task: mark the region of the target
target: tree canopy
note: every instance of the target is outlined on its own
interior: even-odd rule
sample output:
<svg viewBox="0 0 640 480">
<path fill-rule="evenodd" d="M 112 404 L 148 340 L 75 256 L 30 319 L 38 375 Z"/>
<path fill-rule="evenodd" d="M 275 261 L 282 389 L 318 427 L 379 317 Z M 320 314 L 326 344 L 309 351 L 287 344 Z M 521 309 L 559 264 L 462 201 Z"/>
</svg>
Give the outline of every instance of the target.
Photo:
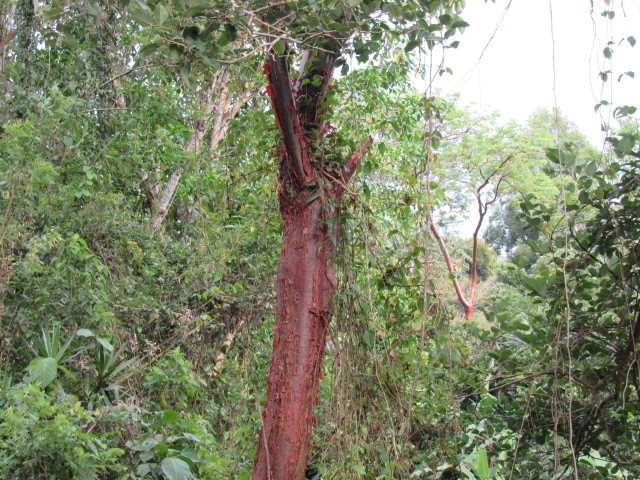
<svg viewBox="0 0 640 480">
<path fill-rule="evenodd" d="M 606 145 L 595 148 L 558 109 L 537 110 L 523 123 L 477 112 L 457 98 L 418 88 L 416 78 L 446 75 L 448 67 L 429 63 L 437 49 L 464 48 L 464 2 L 460 0 L 222 1 L 200 0 L 66 1 L 0 0 L 0 403 L 0 477 L 22 479 L 363 479 L 637 478 L 640 406 L 640 279 L 640 133 L 634 105 L 613 106 Z M 616 72 L 602 72 L 600 81 L 615 82 Z M 615 10 L 607 1 L 605 15 L 613 21 Z"/>
</svg>

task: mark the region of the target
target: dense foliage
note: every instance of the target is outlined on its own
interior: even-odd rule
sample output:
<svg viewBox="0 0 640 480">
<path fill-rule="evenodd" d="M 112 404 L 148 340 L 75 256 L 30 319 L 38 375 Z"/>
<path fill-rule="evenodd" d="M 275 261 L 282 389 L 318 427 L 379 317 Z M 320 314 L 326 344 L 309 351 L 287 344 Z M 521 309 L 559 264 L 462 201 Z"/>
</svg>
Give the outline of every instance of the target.
<svg viewBox="0 0 640 480">
<path fill-rule="evenodd" d="M 0 0 L 0 477 L 20 479 L 250 479 L 261 422 L 269 363 L 281 226 L 277 210 L 276 159 L 279 139 L 261 71 L 264 49 L 285 47 L 251 23 L 261 20 L 275 28 L 287 19 L 270 11 L 260 18 L 259 2 L 41 2 Z M 414 89 L 414 76 L 435 74 L 415 53 L 429 53 L 437 41 L 455 49 L 454 33 L 465 25 L 452 2 L 386 2 L 345 0 L 321 16 L 312 2 L 282 3 L 298 16 L 289 34 L 305 43 L 318 28 L 341 31 L 340 18 L 367 33 L 347 49 L 326 101 L 333 108 L 325 155 L 348 154 L 362 137 L 374 140 L 346 194 L 338 252 L 338 285 L 307 479 L 477 478 L 639 478 L 640 402 L 640 132 L 633 106 L 615 110 L 624 121 L 599 152 L 558 111 L 537 111 L 524 125 L 476 115 L 457 101 Z M 466 322 L 451 281 L 469 289 L 474 252 L 472 239 L 456 230 L 466 216 L 476 223 L 477 204 L 487 206 L 487 232 L 477 245 L 477 316 Z M 451 257 L 451 270 L 430 231 L 432 222 L 439 226 Z M 424 14 L 438 4 L 451 8 L 429 24 Z M 358 22 L 378 7 L 385 12 L 366 27 Z"/>
</svg>

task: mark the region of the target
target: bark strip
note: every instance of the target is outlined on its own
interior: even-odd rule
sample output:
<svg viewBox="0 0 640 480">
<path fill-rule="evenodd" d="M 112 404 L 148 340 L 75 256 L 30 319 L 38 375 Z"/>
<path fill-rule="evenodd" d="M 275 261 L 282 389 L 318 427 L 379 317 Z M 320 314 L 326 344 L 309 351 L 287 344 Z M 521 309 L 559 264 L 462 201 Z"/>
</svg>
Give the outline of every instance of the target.
<svg viewBox="0 0 640 480">
<path fill-rule="evenodd" d="M 283 144 L 286 150 L 287 156 L 286 160 L 290 162 L 295 174 L 298 184 L 302 185 L 311 180 L 312 168 L 309 161 L 308 148 L 302 124 L 298 115 L 299 109 L 293 94 L 289 71 L 288 57 L 284 55 L 279 55 L 272 51 L 267 55 L 267 64 L 265 70 L 269 81 L 268 90 L 272 99 L 277 121 Z"/>
</svg>

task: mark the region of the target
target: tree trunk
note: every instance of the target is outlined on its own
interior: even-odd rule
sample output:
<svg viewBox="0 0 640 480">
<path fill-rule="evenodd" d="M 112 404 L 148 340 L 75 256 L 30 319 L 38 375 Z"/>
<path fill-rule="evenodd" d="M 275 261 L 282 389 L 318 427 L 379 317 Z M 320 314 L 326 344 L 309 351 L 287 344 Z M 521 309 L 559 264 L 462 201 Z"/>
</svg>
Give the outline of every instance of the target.
<svg viewBox="0 0 640 480">
<path fill-rule="evenodd" d="M 17 62 L 18 76 L 18 82 L 21 88 L 26 91 L 33 87 L 35 74 L 33 66 L 35 55 L 33 46 L 35 35 L 36 12 L 34 4 L 32 0 L 18 0 L 15 7 L 16 37 L 16 42 L 15 55 L 21 60 Z"/>
<path fill-rule="evenodd" d="M 316 80 L 304 82 L 302 77 L 294 83 L 290 80 L 288 56 L 270 52 L 265 70 L 269 80 L 268 91 L 272 99 L 282 143 L 279 152 L 279 204 L 283 222 L 283 239 L 277 279 L 277 295 L 273 347 L 263 424 L 254 466 L 253 480 L 300 480 L 304 478 L 311 444 L 311 432 L 315 419 L 314 412 L 321 375 L 328 325 L 333 312 L 333 298 L 336 292 L 335 269 L 336 244 L 339 238 L 340 207 L 344 188 L 364 155 L 368 152 L 371 139 L 348 155 L 344 164 L 320 156 L 314 157 L 313 153 L 330 128 L 320 110 L 332 79 L 336 54 L 325 49 L 303 55 L 301 70 L 306 78 Z"/>
<path fill-rule="evenodd" d="M 477 282 L 476 270 L 475 266 L 477 257 L 475 253 L 477 247 L 474 241 L 474 247 L 473 264 L 472 268 L 474 273 L 472 282 L 471 293 L 469 301 L 464 295 L 455 274 L 455 272 L 451 258 L 445 243 L 435 225 L 431 222 L 430 229 L 439 246 L 442 253 L 458 299 L 464 310 L 466 319 L 471 319 L 474 315 L 474 310 L 473 299 L 475 295 L 475 282 Z"/>
<path fill-rule="evenodd" d="M 471 310 L 470 315 L 465 314 L 467 319 L 473 318 L 474 313 L 473 310 L 473 306 L 475 303 L 475 298 L 477 286 L 478 278 L 477 268 L 478 258 L 478 239 L 479 231 L 481 224 L 481 219 L 478 226 L 474 232 L 472 240 L 472 256 L 471 275 L 469 297 L 469 305 L 471 306 Z"/>
<path fill-rule="evenodd" d="M 253 479 L 302 479 L 306 470 L 318 388 L 322 372 L 322 363 L 325 347 L 328 322 L 333 311 L 333 299 L 336 289 L 334 273 L 335 246 L 330 237 L 327 220 L 337 227 L 335 214 L 329 219 L 323 219 L 323 205 L 318 199 L 305 206 L 305 195 L 299 195 L 296 200 L 281 208 L 283 219 L 283 240 L 277 279 L 276 323 L 274 331 L 273 350 L 262 434 L 259 441 L 258 453 L 253 475 Z"/>
</svg>

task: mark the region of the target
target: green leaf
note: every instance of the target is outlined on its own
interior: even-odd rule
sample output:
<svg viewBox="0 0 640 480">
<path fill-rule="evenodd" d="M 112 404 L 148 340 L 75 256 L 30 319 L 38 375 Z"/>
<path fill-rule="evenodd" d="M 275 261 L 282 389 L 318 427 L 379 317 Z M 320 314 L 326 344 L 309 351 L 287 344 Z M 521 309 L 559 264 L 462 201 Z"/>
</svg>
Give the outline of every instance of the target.
<svg viewBox="0 0 640 480">
<path fill-rule="evenodd" d="M 164 459 L 161 463 L 161 468 L 163 473 L 171 480 L 187 480 L 193 477 L 189 465 L 184 461 L 178 458 L 173 457 L 169 457 Z"/>
<path fill-rule="evenodd" d="M 285 53 L 285 43 L 283 39 L 279 39 L 273 46 L 273 49 L 277 54 L 282 55 Z"/>
<path fill-rule="evenodd" d="M 160 48 L 161 44 L 160 42 L 153 42 L 144 46 L 139 50 L 138 55 L 142 57 L 149 56 Z"/>
<path fill-rule="evenodd" d="M 560 163 L 560 153 L 558 149 L 552 148 L 550 148 L 546 150 L 546 157 L 552 162 L 558 164 Z"/>
<path fill-rule="evenodd" d="M 79 329 L 76 333 L 77 336 L 86 337 L 93 337 L 94 335 L 92 331 L 88 329 Z"/>
<path fill-rule="evenodd" d="M 113 345 L 107 340 L 101 337 L 96 337 L 97 342 L 105 349 L 110 352 L 112 352 L 114 349 Z"/>
<path fill-rule="evenodd" d="M 154 25 L 155 20 L 154 15 L 150 12 L 139 7 L 132 6 L 129 11 L 129 15 L 136 21 L 144 26 L 150 26 Z"/>
<path fill-rule="evenodd" d="M 168 18 L 169 17 L 169 13 L 166 7 L 163 3 L 160 3 L 156 5 L 155 10 L 155 17 L 157 20 L 159 24 L 164 24 Z"/>
<path fill-rule="evenodd" d="M 178 414 L 176 411 L 172 410 L 164 410 L 162 416 L 162 421 L 165 423 L 172 423 L 178 420 Z"/>
<path fill-rule="evenodd" d="M 32 361 L 29 367 L 29 381 L 33 382 L 37 382 L 43 387 L 45 387 L 53 381 L 57 375 L 58 364 L 56 359 L 52 357 L 40 357 Z"/>
<path fill-rule="evenodd" d="M 61 365 L 58 366 L 58 367 L 60 371 L 61 371 L 69 378 L 73 380 L 77 380 L 77 378 L 73 373 L 63 366 Z"/>
<path fill-rule="evenodd" d="M 151 467 L 149 463 L 142 463 L 136 468 L 136 472 L 139 477 L 143 477 L 149 473 L 151 472 Z"/>
<path fill-rule="evenodd" d="M 319 188 L 318 188 L 312 192 L 307 199 L 305 203 L 305 205 L 308 205 L 319 197 L 321 192 Z"/>
<path fill-rule="evenodd" d="M 475 479 L 473 472 L 466 467 L 462 462 L 459 467 L 463 474 L 464 473 L 465 474 L 467 479 Z"/>
<path fill-rule="evenodd" d="M 185 448 L 181 450 L 181 455 L 191 461 L 191 463 L 201 463 L 203 460 L 198 456 L 198 452 L 195 449 L 191 448 Z"/>
<path fill-rule="evenodd" d="M 63 16 L 64 15 L 64 11 L 62 9 L 54 7 L 49 7 L 47 8 L 42 10 L 42 19 L 48 22 L 55 20 Z"/>
<path fill-rule="evenodd" d="M 366 330 L 363 336 L 363 339 L 366 345 L 371 348 L 374 346 L 375 342 L 375 333 L 371 330 Z"/>
<path fill-rule="evenodd" d="M 615 108 L 614 112 L 614 116 L 615 118 L 619 118 L 632 115 L 636 113 L 637 109 L 636 107 L 632 106 L 625 105 L 620 107 Z"/>
<path fill-rule="evenodd" d="M 584 171 L 587 176 L 592 177 L 594 176 L 597 170 L 597 164 L 594 162 L 589 162 L 585 167 Z"/>
<path fill-rule="evenodd" d="M 410 52 L 420 45 L 421 42 L 418 40 L 412 40 L 408 42 L 404 49 L 406 53 Z"/>
<path fill-rule="evenodd" d="M 481 479 L 488 479 L 490 474 L 486 449 L 481 447 L 478 450 L 474 468 L 476 472 Z"/>
<path fill-rule="evenodd" d="M 522 279 L 523 285 L 530 290 L 537 293 L 541 296 L 545 295 L 547 291 L 547 286 L 545 282 L 541 278 L 537 277 L 526 277 Z"/>
<path fill-rule="evenodd" d="M 230 24 L 225 24 L 224 31 L 221 36 L 217 43 L 220 46 L 224 46 L 235 40 L 237 37 L 237 29 L 234 25 Z"/>
<path fill-rule="evenodd" d="M 459 17 L 457 17 L 455 21 L 449 26 L 450 29 L 459 28 L 464 28 L 469 26 L 469 23 L 468 23 Z"/>
<path fill-rule="evenodd" d="M 359 474 L 364 475 L 366 474 L 366 469 L 364 466 L 360 465 L 356 465 L 352 467 L 354 471 Z"/>
<path fill-rule="evenodd" d="M 61 44 L 66 47 L 73 50 L 79 48 L 80 46 L 79 42 L 74 38 L 70 36 L 66 36 L 61 38 Z"/>
</svg>

